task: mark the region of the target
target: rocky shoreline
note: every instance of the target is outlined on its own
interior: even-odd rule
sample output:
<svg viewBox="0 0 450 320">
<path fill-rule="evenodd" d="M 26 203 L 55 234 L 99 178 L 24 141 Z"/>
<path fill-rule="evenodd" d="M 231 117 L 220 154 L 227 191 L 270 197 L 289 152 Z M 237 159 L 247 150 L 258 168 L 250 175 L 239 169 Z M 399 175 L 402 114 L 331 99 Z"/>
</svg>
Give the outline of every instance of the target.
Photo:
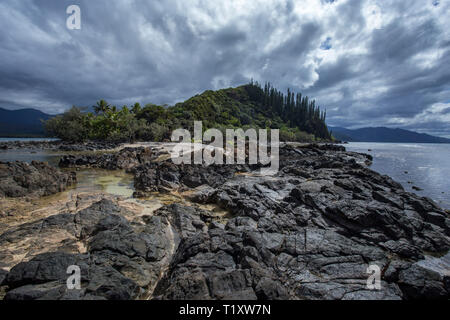
<svg viewBox="0 0 450 320">
<path fill-rule="evenodd" d="M 66 155 L 61 158 L 59 162 L 59 168 L 98 168 L 110 170 L 124 170 L 128 172 L 133 172 L 134 168 L 141 164 L 150 162 L 155 159 L 155 155 L 150 148 L 141 147 L 133 148 L 127 147 L 113 153 L 106 153 L 95 155 Z"/>
<path fill-rule="evenodd" d="M 118 152 L 86 156 L 80 155 L 64 156 L 59 166 L 72 169 L 90 167 L 128 171 L 134 175 L 135 199 L 99 196 L 77 196 L 69 210 L 63 208 L 56 213 L 40 219 L 27 221 L 10 227 L 0 235 L 0 286 L 9 300 L 34 299 L 337 299 L 449 299 L 450 292 L 450 215 L 431 200 L 406 192 L 400 184 L 369 169 L 371 156 L 347 151 L 339 145 L 283 145 L 280 150 L 280 171 L 274 176 L 259 176 L 259 166 L 238 165 L 228 166 L 174 165 L 162 151 L 149 148 L 123 148 Z M 146 198 L 154 193 L 179 194 L 183 203 L 172 203 L 150 210 L 152 202 Z M 82 290 L 68 290 L 66 284 L 67 266 L 80 265 L 82 278 Z M 367 287 L 369 265 L 378 267 L 381 272 L 381 288 L 373 291 Z M 219 215 L 207 205 L 227 213 Z"/>
<path fill-rule="evenodd" d="M 22 149 L 31 150 L 40 150 L 63 151 L 89 151 L 108 150 L 112 150 L 118 147 L 120 143 L 109 142 L 99 141 L 93 141 L 82 143 L 73 143 L 57 140 L 51 141 L 20 141 L 0 142 L 0 150 L 18 150 Z"/>
</svg>

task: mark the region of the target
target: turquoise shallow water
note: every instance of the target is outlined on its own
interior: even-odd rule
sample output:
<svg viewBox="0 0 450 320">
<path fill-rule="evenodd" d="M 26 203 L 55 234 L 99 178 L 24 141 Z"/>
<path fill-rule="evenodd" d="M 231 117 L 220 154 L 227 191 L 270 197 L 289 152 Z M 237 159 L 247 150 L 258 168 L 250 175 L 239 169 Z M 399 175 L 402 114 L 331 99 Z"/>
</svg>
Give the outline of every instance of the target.
<svg viewBox="0 0 450 320">
<path fill-rule="evenodd" d="M 374 158 L 373 164 L 371 168 L 376 171 L 390 176 L 395 180 L 403 185 L 406 190 L 420 195 L 429 197 L 444 208 L 450 209 L 450 144 L 427 144 L 405 143 L 358 143 L 355 142 L 344 145 L 348 151 L 353 151 L 371 154 Z M 416 186 L 424 190 L 418 191 L 411 188 Z"/>
</svg>

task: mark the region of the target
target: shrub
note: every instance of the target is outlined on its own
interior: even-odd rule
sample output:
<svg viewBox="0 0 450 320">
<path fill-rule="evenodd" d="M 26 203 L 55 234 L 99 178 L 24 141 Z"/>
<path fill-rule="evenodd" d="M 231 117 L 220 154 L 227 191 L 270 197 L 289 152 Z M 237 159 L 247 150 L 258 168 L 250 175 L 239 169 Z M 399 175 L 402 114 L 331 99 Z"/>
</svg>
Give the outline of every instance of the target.
<svg viewBox="0 0 450 320">
<path fill-rule="evenodd" d="M 81 109 L 74 106 L 63 114 L 59 116 L 54 117 L 48 120 L 44 123 L 44 127 L 48 134 L 59 138 L 63 140 L 75 142 L 80 142 L 84 141 L 88 139 L 90 135 L 90 129 L 89 120 L 86 114 L 82 113 Z"/>
</svg>

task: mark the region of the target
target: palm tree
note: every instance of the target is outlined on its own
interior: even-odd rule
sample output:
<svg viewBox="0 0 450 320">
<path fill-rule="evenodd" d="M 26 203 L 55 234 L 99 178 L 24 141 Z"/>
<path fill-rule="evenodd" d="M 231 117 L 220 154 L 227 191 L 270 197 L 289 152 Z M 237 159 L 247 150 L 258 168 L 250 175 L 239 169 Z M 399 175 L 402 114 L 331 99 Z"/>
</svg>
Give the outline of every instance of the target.
<svg viewBox="0 0 450 320">
<path fill-rule="evenodd" d="M 103 113 L 110 109 L 110 105 L 104 100 L 102 99 L 96 103 L 96 106 L 94 106 L 94 110 L 96 114 Z"/>
<path fill-rule="evenodd" d="M 137 102 L 133 105 L 132 110 L 132 111 L 134 114 L 138 114 L 141 110 L 141 107 L 139 103 Z"/>
</svg>

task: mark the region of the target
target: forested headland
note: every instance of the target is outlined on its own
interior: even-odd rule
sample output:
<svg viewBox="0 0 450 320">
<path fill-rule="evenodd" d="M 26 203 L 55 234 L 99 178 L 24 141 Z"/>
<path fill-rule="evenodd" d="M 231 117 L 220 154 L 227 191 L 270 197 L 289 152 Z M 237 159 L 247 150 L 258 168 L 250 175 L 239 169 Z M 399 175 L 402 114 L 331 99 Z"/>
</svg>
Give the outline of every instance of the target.
<svg viewBox="0 0 450 320">
<path fill-rule="evenodd" d="M 278 90 L 268 83 L 263 86 L 256 82 L 252 82 L 242 86 L 214 91 L 208 90 L 185 101 L 171 106 L 163 106 L 149 103 L 143 106 L 139 103 L 129 106 L 116 107 L 103 100 L 98 101 L 90 113 L 79 107 L 74 106 L 63 114 L 45 121 L 44 126 L 49 135 L 66 141 L 79 142 L 90 140 L 100 140 L 120 142 L 141 141 L 160 141 L 169 140 L 172 131 L 179 128 L 184 128 L 192 131 L 194 121 L 198 120 L 203 122 L 203 131 L 213 127 L 222 130 L 236 128 L 255 128 L 280 129 L 280 140 L 285 141 L 313 142 L 328 141 L 333 139 L 326 125 L 326 112 L 316 105 L 316 102 L 301 94 L 292 92 L 289 88 L 285 94 Z"/>
</svg>

